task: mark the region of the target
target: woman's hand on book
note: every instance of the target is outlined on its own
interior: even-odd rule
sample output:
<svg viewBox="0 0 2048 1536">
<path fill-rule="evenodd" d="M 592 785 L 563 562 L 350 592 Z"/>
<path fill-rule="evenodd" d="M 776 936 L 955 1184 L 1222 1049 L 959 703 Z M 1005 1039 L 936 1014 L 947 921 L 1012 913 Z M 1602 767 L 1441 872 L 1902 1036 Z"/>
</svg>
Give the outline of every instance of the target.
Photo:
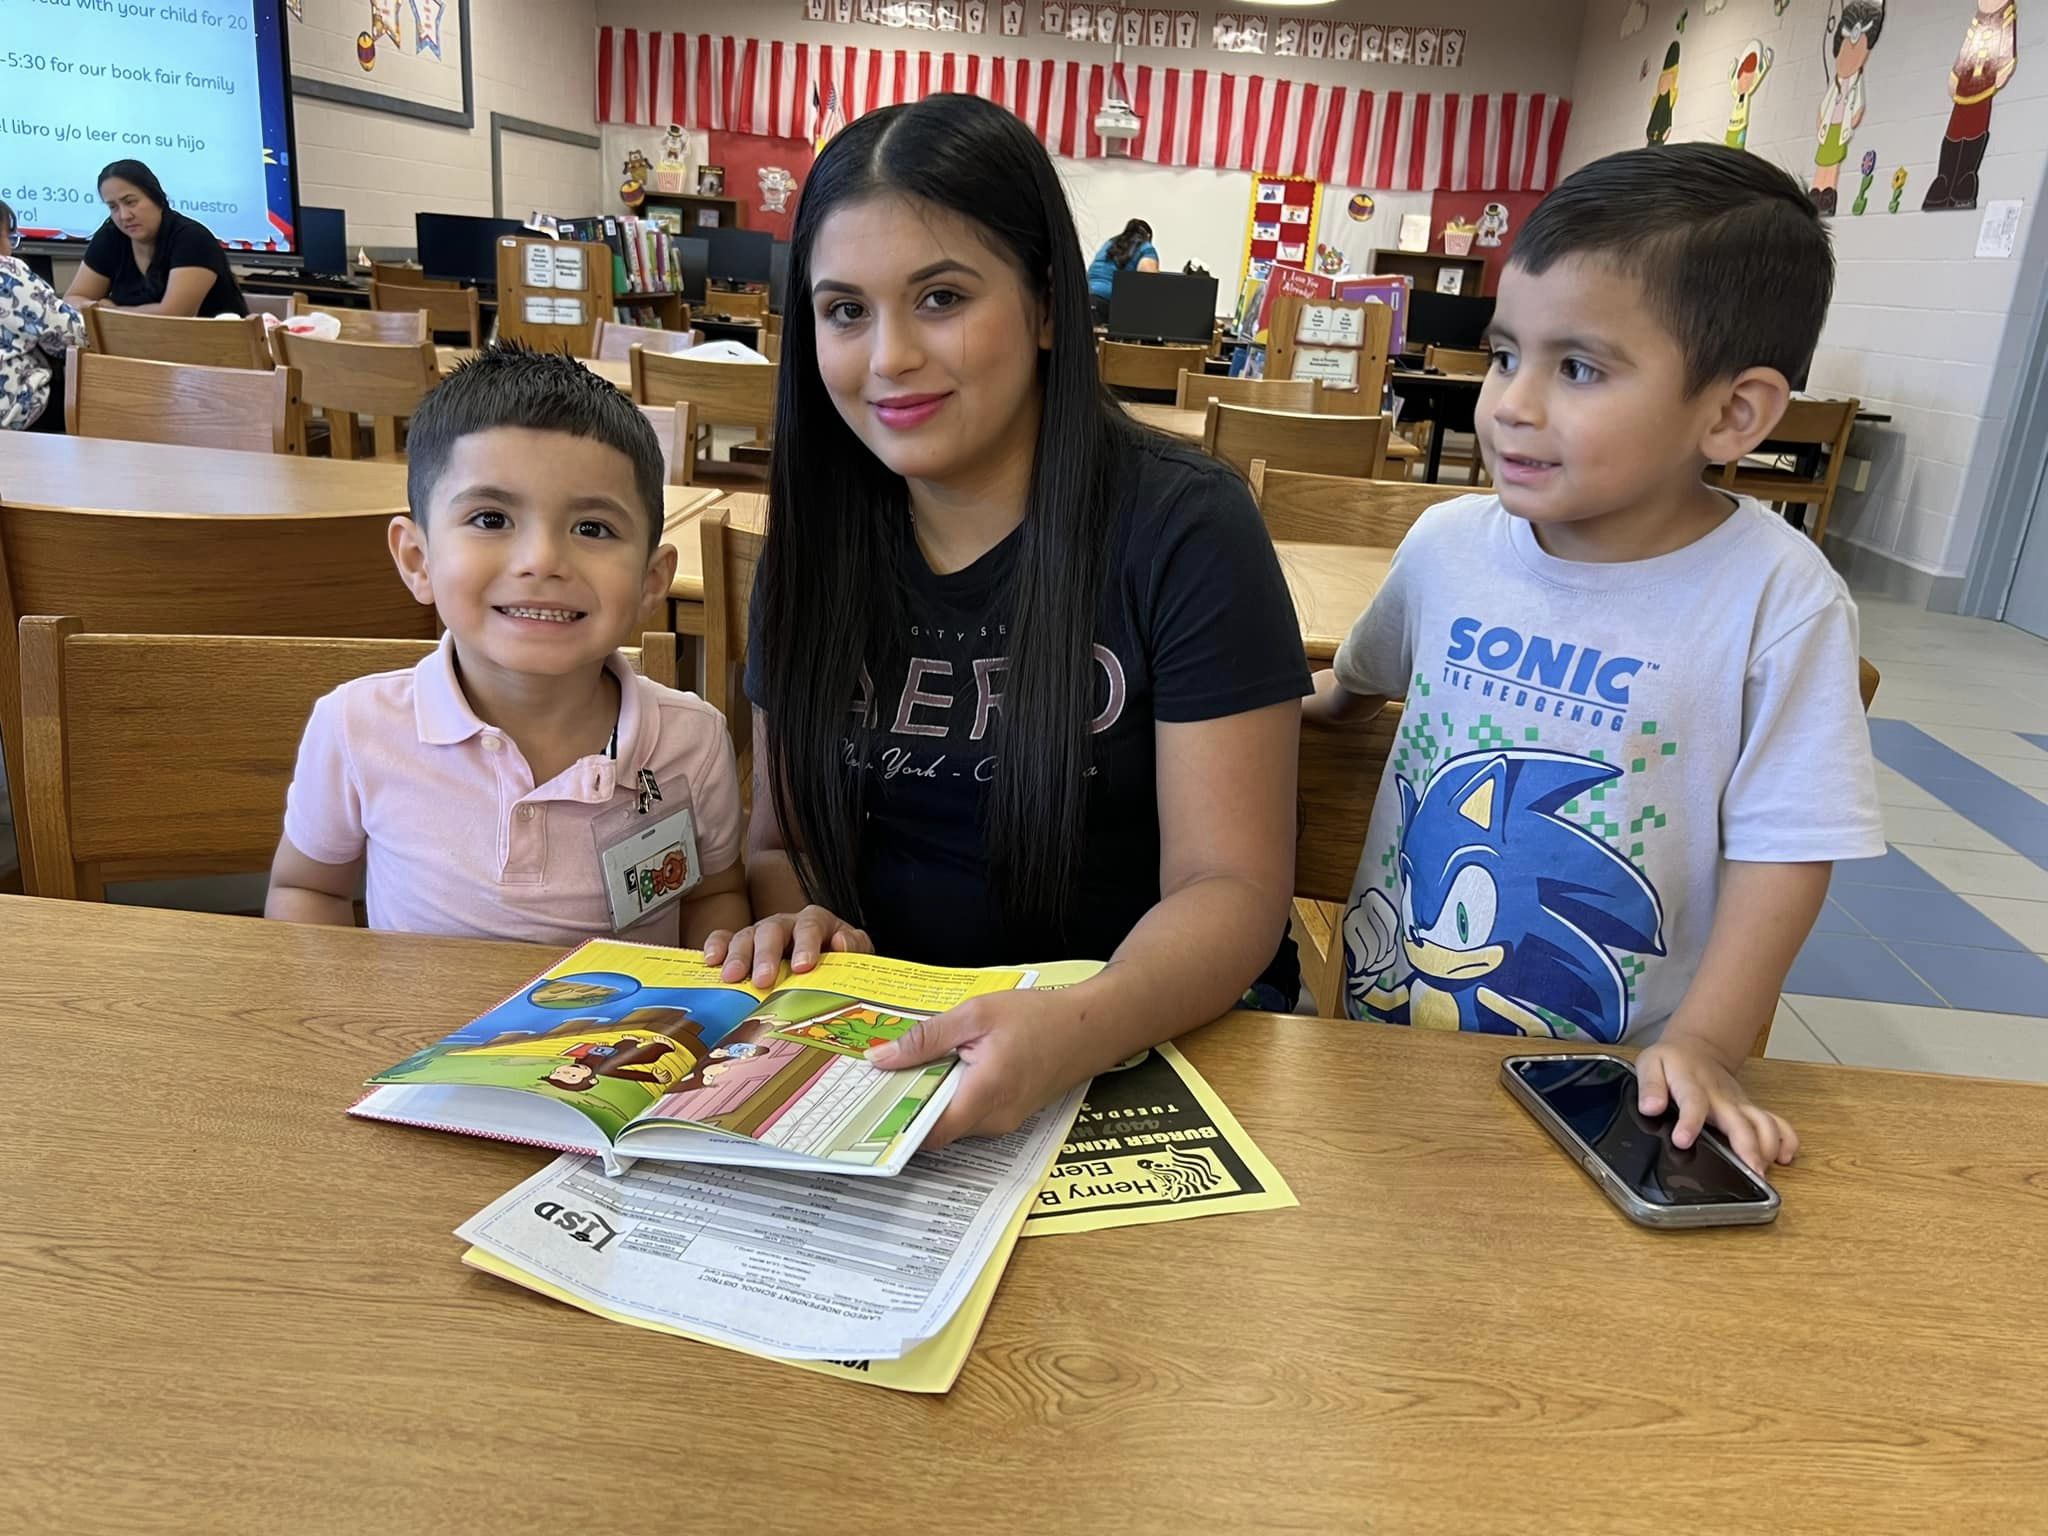
<svg viewBox="0 0 2048 1536">
<path fill-rule="evenodd" d="M 825 953 L 874 953 L 874 946 L 866 932 L 847 923 L 823 907 L 810 905 L 794 913 L 777 913 L 734 932 L 716 931 L 706 938 L 702 951 L 708 964 L 722 964 L 721 978 L 728 983 L 747 980 L 751 968 L 753 984 L 764 988 L 774 984 L 785 956 L 792 972 L 800 974 L 813 969 Z"/>
<path fill-rule="evenodd" d="M 965 1136 L 1005 1136 L 1094 1070 L 1084 1061 L 1088 1032 L 1084 1008 L 1069 991 L 1011 991 L 978 996 L 914 1027 L 898 1039 L 868 1050 L 865 1060 L 886 1070 L 908 1069 L 957 1053 L 962 1081 L 922 1146 L 933 1149 Z"/>
</svg>

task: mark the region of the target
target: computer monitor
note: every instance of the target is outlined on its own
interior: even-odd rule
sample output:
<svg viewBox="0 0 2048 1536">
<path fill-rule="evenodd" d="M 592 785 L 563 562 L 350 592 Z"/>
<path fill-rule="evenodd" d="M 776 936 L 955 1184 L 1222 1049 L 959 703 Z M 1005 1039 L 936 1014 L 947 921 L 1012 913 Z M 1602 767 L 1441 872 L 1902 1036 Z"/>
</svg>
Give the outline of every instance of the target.
<svg viewBox="0 0 2048 1536">
<path fill-rule="evenodd" d="M 705 301 L 710 246 L 705 239 L 694 237 L 676 237 L 671 240 L 680 263 L 683 277 L 683 300 L 692 305 L 702 305 Z"/>
<path fill-rule="evenodd" d="M 1210 275 L 1123 270 L 1114 274 L 1107 321 L 1108 335 L 1114 340 L 1208 343 L 1212 337 L 1218 289 L 1217 279 Z"/>
<path fill-rule="evenodd" d="M 700 231 L 709 248 L 708 275 L 712 280 L 730 283 L 756 283 L 765 285 L 770 281 L 773 238 L 769 232 L 740 229 L 712 228 Z"/>
<path fill-rule="evenodd" d="M 1478 349 L 1494 315 L 1494 299 L 1441 294 L 1418 290 L 1410 294 L 1406 323 L 1406 351 L 1419 353 L 1430 345 L 1467 349 Z"/>
<path fill-rule="evenodd" d="M 769 283 L 770 311 L 780 314 L 786 310 L 786 304 L 790 247 L 788 242 L 775 241 L 771 250 Z"/>
<path fill-rule="evenodd" d="M 415 215 L 417 255 L 426 277 L 494 287 L 497 274 L 497 242 L 501 237 L 525 233 L 520 220 L 422 212 Z"/>
<path fill-rule="evenodd" d="M 300 249 L 305 272 L 318 275 L 347 275 L 350 269 L 344 210 L 301 204 L 298 228 Z"/>
</svg>

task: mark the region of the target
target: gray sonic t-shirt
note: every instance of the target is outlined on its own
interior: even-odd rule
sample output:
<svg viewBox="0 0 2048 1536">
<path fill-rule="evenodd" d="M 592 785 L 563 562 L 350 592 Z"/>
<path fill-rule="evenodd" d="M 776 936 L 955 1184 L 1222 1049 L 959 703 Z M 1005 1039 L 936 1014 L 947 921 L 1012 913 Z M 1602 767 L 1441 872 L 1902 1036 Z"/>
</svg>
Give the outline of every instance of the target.
<svg viewBox="0 0 2048 1536">
<path fill-rule="evenodd" d="M 1718 527 L 1685 548 L 1644 561 L 1602 564 L 1558 560 L 1492 495 L 1468 495 L 1428 510 L 1401 544 L 1385 584 L 1338 652 L 1334 669 L 1347 690 L 1406 700 L 1344 920 L 1346 1009 L 1352 1017 L 1440 1028 L 1643 1044 L 1655 1039 L 1691 984 L 1714 921 L 1722 861 L 1803 862 L 1875 857 L 1885 851 L 1868 733 L 1859 698 L 1857 616 L 1844 584 L 1808 539 L 1746 497 Z"/>
</svg>

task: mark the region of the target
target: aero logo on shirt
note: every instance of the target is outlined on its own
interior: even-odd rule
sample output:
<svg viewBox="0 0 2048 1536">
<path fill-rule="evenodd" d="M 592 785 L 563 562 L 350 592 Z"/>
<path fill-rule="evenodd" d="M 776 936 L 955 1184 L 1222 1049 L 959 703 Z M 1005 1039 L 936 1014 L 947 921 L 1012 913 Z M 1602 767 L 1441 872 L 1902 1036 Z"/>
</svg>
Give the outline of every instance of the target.
<svg viewBox="0 0 2048 1536">
<path fill-rule="evenodd" d="M 1629 714 L 1631 683 L 1641 671 L 1658 671 L 1658 664 L 1630 656 L 1609 656 L 1597 648 L 1523 632 L 1506 625 L 1485 626 L 1477 617 L 1458 617 L 1451 622 L 1443 679 L 1446 685 L 1567 721 L 1622 732 Z"/>
</svg>

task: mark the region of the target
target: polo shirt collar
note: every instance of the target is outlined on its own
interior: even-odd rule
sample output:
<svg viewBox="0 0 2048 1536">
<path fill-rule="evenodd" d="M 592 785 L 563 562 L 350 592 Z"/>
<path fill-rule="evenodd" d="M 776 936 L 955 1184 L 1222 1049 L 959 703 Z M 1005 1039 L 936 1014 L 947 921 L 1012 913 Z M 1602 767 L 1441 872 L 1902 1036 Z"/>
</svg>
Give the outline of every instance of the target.
<svg viewBox="0 0 2048 1536">
<path fill-rule="evenodd" d="M 458 680 L 452 632 L 444 633 L 435 650 L 417 664 L 414 670 L 415 723 L 419 741 L 428 745 L 452 745 L 467 741 L 489 729 L 469 705 Z M 617 776 L 629 780 L 652 761 L 658 744 L 659 711 L 650 707 L 643 693 L 644 682 L 632 669 L 622 654 L 615 650 L 604 663 L 619 685 L 621 705 L 617 726 Z"/>
</svg>

